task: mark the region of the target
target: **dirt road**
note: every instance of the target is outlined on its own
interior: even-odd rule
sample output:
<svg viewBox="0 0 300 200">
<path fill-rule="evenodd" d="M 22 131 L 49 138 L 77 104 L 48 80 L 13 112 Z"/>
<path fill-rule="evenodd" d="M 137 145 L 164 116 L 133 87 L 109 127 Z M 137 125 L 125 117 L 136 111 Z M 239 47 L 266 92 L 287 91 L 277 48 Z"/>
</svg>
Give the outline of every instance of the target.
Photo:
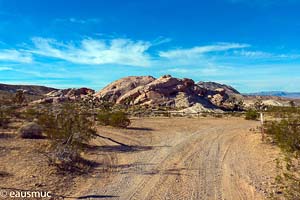
<svg viewBox="0 0 300 200">
<path fill-rule="evenodd" d="M 136 199 L 140 200 L 147 199 L 214 199 L 218 200 L 225 199 L 231 200 L 248 199 L 265 199 L 270 189 L 276 173 L 275 160 L 278 155 L 278 150 L 274 147 L 261 143 L 259 135 L 249 131 L 250 128 L 255 128 L 259 123 L 236 118 L 222 119 L 211 119 L 207 118 L 201 119 L 175 118 L 171 119 L 136 119 L 129 130 L 122 130 L 111 128 L 99 128 L 99 134 L 129 145 L 130 147 L 121 145 L 99 138 L 94 141 L 93 153 L 88 157 L 97 162 L 106 164 L 100 164 L 93 174 L 77 185 L 75 196 L 80 196 L 81 198 L 108 199 Z"/>
</svg>

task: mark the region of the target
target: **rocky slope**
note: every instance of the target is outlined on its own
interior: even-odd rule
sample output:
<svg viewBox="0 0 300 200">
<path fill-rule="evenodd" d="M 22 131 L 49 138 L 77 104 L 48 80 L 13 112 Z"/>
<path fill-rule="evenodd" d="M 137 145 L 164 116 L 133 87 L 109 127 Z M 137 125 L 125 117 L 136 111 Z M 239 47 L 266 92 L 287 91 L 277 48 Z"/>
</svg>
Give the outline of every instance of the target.
<svg viewBox="0 0 300 200">
<path fill-rule="evenodd" d="M 205 82 L 201 81 L 196 84 L 200 86 L 200 87 L 205 88 L 205 89 L 213 91 L 220 88 L 224 89 L 224 91 L 228 94 L 236 94 L 234 95 L 240 94 L 236 89 L 228 85 L 218 83 L 214 82 Z"/>
<path fill-rule="evenodd" d="M 32 102 L 32 104 L 47 103 L 59 103 L 68 101 L 72 101 L 79 100 L 85 98 L 86 95 L 92 95 L 96 92 L 94 90 L 87 88 L 68 88 L 70 89 L 55 90 L 48 93 L 44 95 L 44 97 L 36 101 Z"/>
<path fill-rule="evenodd" d="M 97 97 L 106 99 L 117 104 L 134 105 L 161 106 L 166 106 L 176 108 L 185 108 L 195 106 L 201 110 L 210 109 L 230 109 L 231 103 L 233 103 L 228 101 L 233 94 L 239 94 L 236 90 L 228 86 L 225 88 L 221 88 L 225 85 L 216 85 L 213 87 L 211 83 L 208 88 L 206 84 L 196 84 L 193 80 L 185 78 L 183 79 L 175 78 L 169 75 L 166 75 L 156 79 L 150 76 L 133 76 L 120 79 L 110 84 L 96 94 Z"/>
<path fill-rule="evenodd" d="M 4 84 L 0 84 L 0 99 L 10 99 L 14 98 L 15 95 L 18 90 L 20 90 L 24 91 L 25 96 L 27 100 L 27 101 L 31 102 L 32 101 L 37 100 L 43 97 L 43 95 L 44 95 L 52 91 L 56 91 L 58 89 L 43 86 L 29 85 L 14 85 Z"/>
</svg>

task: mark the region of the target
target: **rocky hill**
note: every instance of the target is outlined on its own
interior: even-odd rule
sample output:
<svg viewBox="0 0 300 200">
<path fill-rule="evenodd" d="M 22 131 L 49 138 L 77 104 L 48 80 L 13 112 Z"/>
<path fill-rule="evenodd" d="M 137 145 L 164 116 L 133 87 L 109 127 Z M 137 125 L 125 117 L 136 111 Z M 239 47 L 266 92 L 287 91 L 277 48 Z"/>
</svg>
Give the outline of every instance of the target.
<svg viewBox="0 0 300 200">
<path fill-rule="evenodd" d="M 215 110 L 220 109 L 225 110 L 233 108 L 232 104 L 238 99 L 232 98 L 234 94 L 240 95 L 236 90 L 228 86 L 214 84 L 203 84 L 203 82 L 196 84 L 193 80 L 185 78 L 183 79 L 175 78 L 169 75 L 165 75 L 157 79 L 151 76 L 133 76 L 120 79 L 110 84 L 94 95 L 100 98 L 103 98 L 117 104 L 133 105 L 162 106 L 166 106 L 176 108 L 186 108 L 196 106 L 200 111 L 205 110 Z"/>
<path fill-rule="evenodd" d="M 32 102 L 32 104 L 41 103 L 60 103 L 69 101 L 73 101 L 80 100 L 86 97 L 86 95 L 92 95 L 96 92 L 94 90 L 87 88 L 70 88 L 68 89 L 54 90 L 48 93 L 43 95 L 43 98 L 40 99 Z"/>
<path fill-rule="evenodd" d="M 32 101 L 37 100 L 43 97 L 43 95 L 44 95 L 52 91 L 57 91 L 57 89 L 49 87 L 32 85 L 14 85 L 4 84 L 0 84 L 0 99 L 10 99 L 14 97 L 16 92 L 19 90 L 20 90 L 24 91 L 26 99 L 29 101 Z"/>
<path fill-rule="evenodd" d="M 270 96 L 263 96 L 243 95 L 231 86 L 214 82 L 201 82 L 195 83 L 192 79 L 184 78 L 182 79 L 173 77 L 168 74 L 159 78 L 155 78 L 151 76 L 129 76 L 115 81 L 96 93 L 94 90 L 87 88 L 80 88 L 58 89 L 41 86 L 21 85 L 12 85 L 0 84 L 0 97 L 5 98 L 13 97 L 16 91 L 20 90 L 24 90 L 28 101 L 33 104 L 48 103 L 59 103 L 69 101 L 75 101 L 84 99 L 90 95 L 99 100 L 105 100 L 117 104 L 129 106 L 134 105 L 144 106 L 154 108 L 163 107 L 190 112 L 220 112 L 230 110 L 239 110 L 244 102 L 245 107 L 252 107 L 257 100 L 261 99 L 265 105 L 280 106 L 288 106 L 291 100 L 286 98 Z M 300 103 L 294 100 L 296 104 Z"/>
<path fill-rule="evenodd" d="M 57 89 L 49 87 L 42 86 L 30 85 L 16 85 L 0 84 L 0 91 L 5 92 L 14 93 L 18 91 L 18 90 L 22 90 L 25 91 L 26 94 L 35 95 L 43 95 L 49 93 L 49 92 L 57 90 Z"/>
<path fill-rule="evenodd" d="M 199 84 L 199 86 L 208 90 L 213 91 L 220 88 L 224 89 L 224 91 L 228 94 L 240 94 L 236 89 L 228 85 L 218 83 L 214 82 L 205 82 L 201 81 L 197 83 L 198 86 Z"/>
</svg>

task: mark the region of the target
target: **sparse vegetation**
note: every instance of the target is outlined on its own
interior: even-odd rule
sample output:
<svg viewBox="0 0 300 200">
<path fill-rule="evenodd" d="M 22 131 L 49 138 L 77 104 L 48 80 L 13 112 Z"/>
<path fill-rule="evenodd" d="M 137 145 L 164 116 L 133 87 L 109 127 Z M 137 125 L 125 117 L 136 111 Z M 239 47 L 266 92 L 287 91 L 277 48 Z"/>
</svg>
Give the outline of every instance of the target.
<svg viewBox="0 0 300 200">
<path fill-rule="evenodd" d="M 100 124 L 105 126 L 109 125 L 115 127 L 125 128 L 130 125 L 130 120 L 126 114 L 125 112 L 119 111 L 114 112 L 102 111 L 103 112 L 99 112 L 97 118 Z"/>
<path fill-rule="evenodd" d="M 3 128 L 7 128 L 7 126 L 9 122 L 9 114 L 7 109 L 1 106 L 0 111 L 0 127 Z"/>
<path fill-rule="evenodd" d="M 46 110 L 39 116 L 38 120 L 38 124 L 42 126 L 44 132 L 51 142 L 51 146 L 50 150 L 49 157 L 50 162 L 56 165 L 61 169 L 66 170 L 70 170 L 78 168 L 78 161 L 80 161 L 80 154 L 83 149 L 84 144 L 94 137 L 95 131 L 93 128 L 93 122 L 87 117 L 86 113 L 81 112 L 79 108 L 74 105 L 66 104 L 60 108 L 53 110 Z"/>
<path fill-rule="evenodd" d="M 284 119 L 280 121 L 275 121 L 271 122 L 266 125 L 266 131 L 271 138 L 272 138 L 274 143 L 278 144 L 278 146 L 282 148 L 284 151 L 295 154 L 298 157 L 300 157 L 300 118 L 287 118 L 289 119 Z"/>
<path fill-rule="evenodd" d="M 255 110 L 251 109 L 247 111 L 245 115 L 245 119 L 248 120 L 257 120 L 259 116 L 259 113 Z"/>
<path fill-rule="evenodd" d="M 271 113 L 277 117 L 280 116 L 282 120 L 276 121 L 268 122 L 265 127 L 267 135 L 271 138 L 271 142 L 279 146 L 283 150 L 284 154 L 284 160 L 276 162 L 278 167 L 282 173 L 276 177 L 275 181 L 283 190 L 284 195 L 286 199 L 299 199 L 300 197 L 300 140 L 300 117 L 298 108 L 294 107 L 279 107 L 275 108 L 271 108 Z"/>
</svg>

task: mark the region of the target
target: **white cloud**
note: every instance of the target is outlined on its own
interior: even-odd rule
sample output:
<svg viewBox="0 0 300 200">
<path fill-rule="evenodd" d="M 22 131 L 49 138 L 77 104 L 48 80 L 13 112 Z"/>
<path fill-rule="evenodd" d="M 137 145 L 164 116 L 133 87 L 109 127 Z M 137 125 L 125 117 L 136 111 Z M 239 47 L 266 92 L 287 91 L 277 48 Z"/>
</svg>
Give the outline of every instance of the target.
<svg viewBox="0 0 300 200">
<path fill-rule="evenodd" d="M 249 58 L 254 57 L 271 57 L 272 55 L 271 53 L 260 51 L 248 51 L 243 50 L 239 51 L 234 51 L 234 54 L 240 56 L 251 57 Z"/>
<path fill-rule="evenodd" d="M 151 46 L 151 42 L 139 41 L 135 41 L 127 39 L 113 39 L 109 41 L 90 39 L 85 39 L 76 44 L 77 43 L 69 42 L 65 43 L 63 42 L 59 42 L 53 39 L 50 39 L 37 37 L 32 39 L 34 44 L 34 48 L 30 52 L 37 54 L 42 56 L 55 58 L 60 59 L 74 63 L 81 64 L 118 64 L 122 65 L 143 66 L 150 66 L 151 57 L 146 52 Z"/>
<path fill-rule="evenodd" d="M 268 52 L 260 51 L 251 51 L 241 50 L 239 51 L 237 50 L 233 52 L 234 54 L 235 55 L 250 58 L 261 58 L 278 59 L 295 59 L 300 58 L 300 55 L 298 54 L 277 54 Z"/>
<path fill-rule="evenodd" d="M 8 67 L 0 67 L 0 71 L 7 71 L 14 70 L 12 68 Z"/>
<path fill-rule="evenodd" d="M 219 44 L 203 46 L 198 46 L 188 49 L 178 49 L 174 50 L 162 51 L 159 52 L 159 56 L 164 58 L 171 59 L 185 59 L 198 57 L 203 55 L 207 53 L 214 52 L 225 51 L 234 49 L 238 49 L 250 47 L 251 46 L 247 44 L 231 43 L 217 43 Z"/>
<path fill-rule="evenodd" d="M 23 50 L 7 49 L 1 49 L 0 52 L 0 61 L 7 61 L 21 63 L 31 63 L 33 61 L 32 56 L 31 54 Z"/>
</svg>

